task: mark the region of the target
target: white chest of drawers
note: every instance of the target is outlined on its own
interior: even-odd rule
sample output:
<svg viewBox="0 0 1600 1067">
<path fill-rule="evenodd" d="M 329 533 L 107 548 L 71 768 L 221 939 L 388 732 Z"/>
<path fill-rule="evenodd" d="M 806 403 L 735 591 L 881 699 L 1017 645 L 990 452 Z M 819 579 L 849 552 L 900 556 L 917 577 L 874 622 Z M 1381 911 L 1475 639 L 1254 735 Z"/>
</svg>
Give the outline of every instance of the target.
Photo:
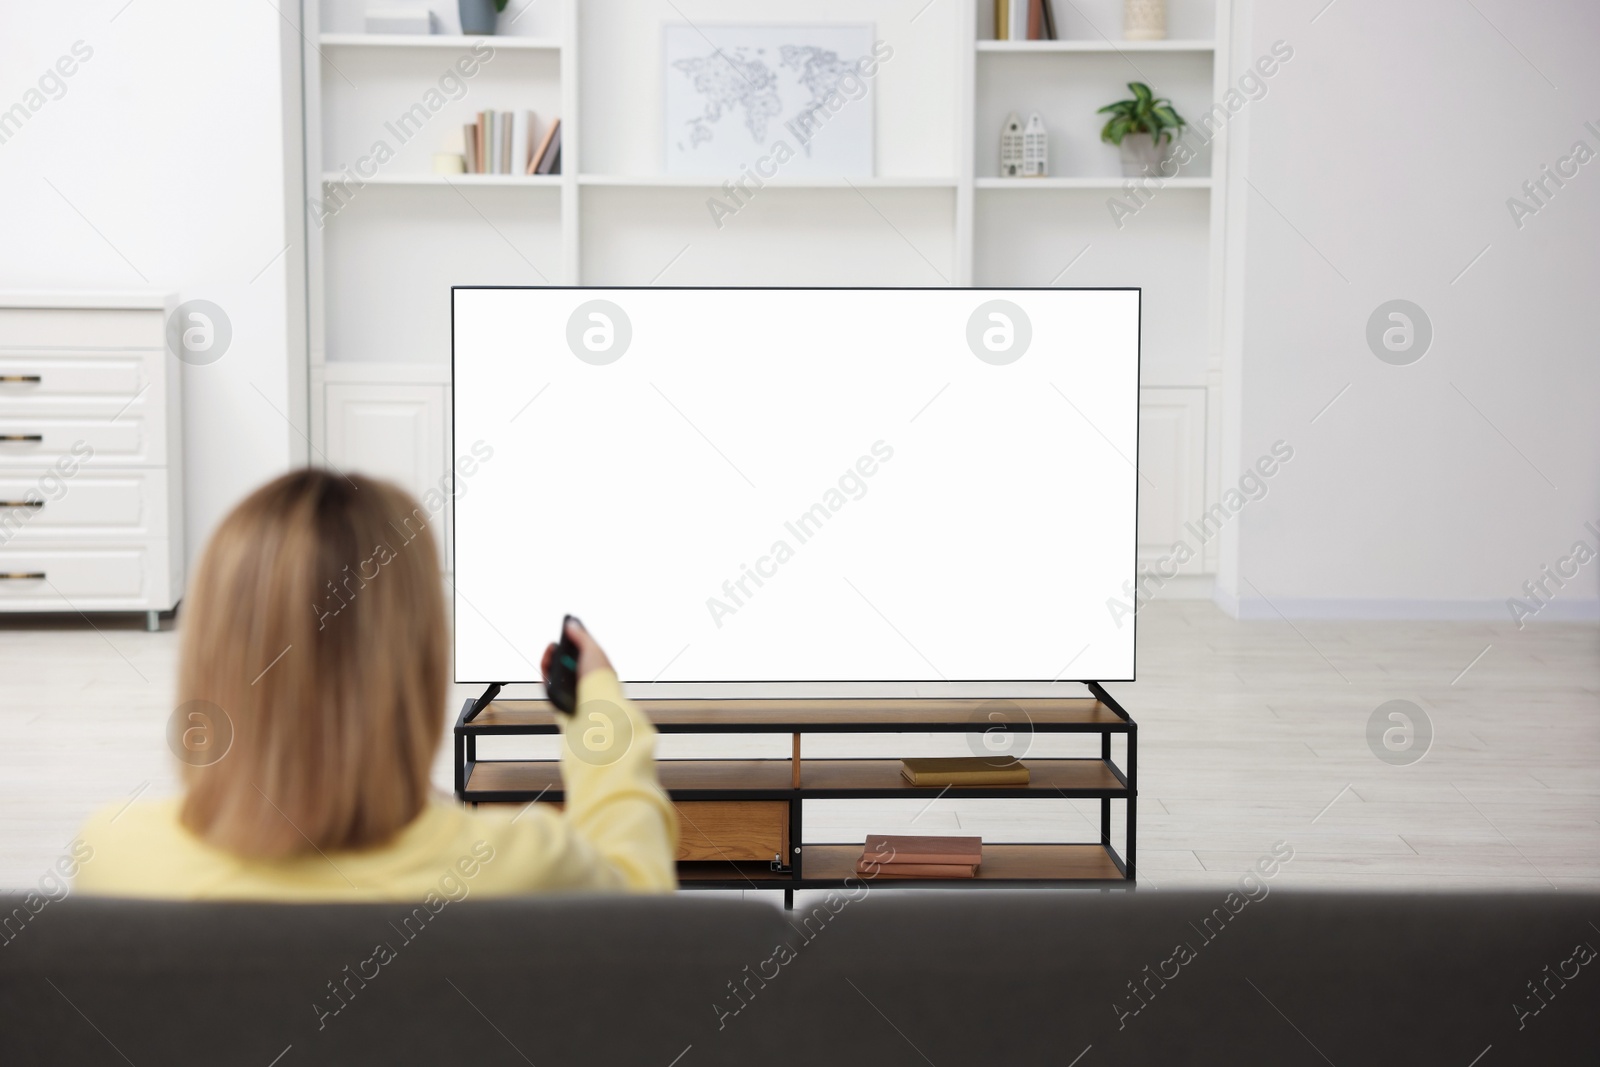
<svg viewBox="0 0 1600 1067">
<path fill-rule="evenodd" d="M 144 611 L 150 628 L 158 626 L 158 613 L 174 608 L 182 594 L 184 576 L 179 363 L 166 346 L 166 328 L 176 297 L 158 293 L 0 293 L 0 612 L 67 612 Z"/>
</svg>

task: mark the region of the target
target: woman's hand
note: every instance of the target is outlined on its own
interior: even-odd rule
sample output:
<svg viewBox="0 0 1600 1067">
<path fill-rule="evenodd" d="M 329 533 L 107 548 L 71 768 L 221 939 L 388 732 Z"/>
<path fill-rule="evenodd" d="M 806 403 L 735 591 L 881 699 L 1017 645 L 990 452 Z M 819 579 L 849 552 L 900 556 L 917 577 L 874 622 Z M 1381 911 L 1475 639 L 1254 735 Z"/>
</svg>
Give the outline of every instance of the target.
<svg viewBox="0 0 1600 1067">
<path fill-rule="evenodd" d="M 570 637 L 578 650 L 577 674 L 580 678 L 595 670 L 614 670 L 605 652 L 598 643 L 575 618 L 567 624 L 566 635 Z M 544 677 L 548 679 L 551 664 L 557 651 L 556 643 L 552 643 L 547 646 L 541 660 L 541 670 Z"/>
</svg>

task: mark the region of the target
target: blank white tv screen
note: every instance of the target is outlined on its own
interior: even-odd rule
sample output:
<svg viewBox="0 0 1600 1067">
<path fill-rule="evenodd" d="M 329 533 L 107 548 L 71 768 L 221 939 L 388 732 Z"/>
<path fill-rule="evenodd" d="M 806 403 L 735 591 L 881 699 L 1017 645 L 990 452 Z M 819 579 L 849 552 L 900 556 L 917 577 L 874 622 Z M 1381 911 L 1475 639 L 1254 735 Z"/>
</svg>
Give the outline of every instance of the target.
<svg viewBox="0 0 1600 1067">
<path fill-rule="evenodd" d="M 459 288 L 453 290 L 455 676 L 464 683 L 539 681 L 538 659 L 567 612 L 581 617 L 627 682 L 1133 681 L 1136 633 L 1127 590 L 1135 578 L 1140 294 L 1137 289 Z"/>
</svg>

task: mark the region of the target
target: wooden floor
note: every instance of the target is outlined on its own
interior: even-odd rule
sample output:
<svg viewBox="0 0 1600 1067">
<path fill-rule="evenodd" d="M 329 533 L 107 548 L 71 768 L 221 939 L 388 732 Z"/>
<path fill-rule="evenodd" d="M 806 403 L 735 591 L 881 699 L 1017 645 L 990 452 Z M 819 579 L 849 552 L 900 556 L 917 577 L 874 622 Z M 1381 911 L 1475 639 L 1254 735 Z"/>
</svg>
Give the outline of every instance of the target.
<svg viewBox="0 0 1600 1067">
<path fill-rule="evenodd" d="M 1600 626 L 1534 623 L 1521 633 L 1508 623 L 1234 622 L 1204 602 L 1163 601 L 1140 612 L 1139 683 L 1109 687 L 1140 723 L 1139 881 L 1142 888 L 1224 885 L 1234 880 L 1280 840 L 1295 850 L 1273 885 L 1439 889 L 1491 886 L 1539 889 L 1600 888 Z M 177 782 L 164 738 L 176 652 L 174 632 L 146 634 L 139 619 L 57 621 L 34 618 L 0 621 L 0 888 L 35 886 L 90 810 L 108 803 L 173 793 Z M 1087 841 L 1097 834 L 1097 801 L 964 800 L 820 802 L 807 818 L 807 841 L 859 842 L 867 832 L 969 832 L 991 841 Z M 1367 745 L 1367 720 L 1380 703 L 1411 700 L 1431 719 L 1434 737 L 1427 755 L 1409 767 L 1386 764 Z M 888 756 L 966 752 L 960 738 L 851 736 L 808 741 L 807 756 Z M 787 737 L 752 740 L 664 738 L 663 756 L 787 755 Z M 1082 739 L 1038 737 L 1034 755 L 1085 756 Z M 447 747 L 434 777 L 447 790 L 450 779 Z M 503 757 L 540 754 L 534 739 Z"/>
</svg>

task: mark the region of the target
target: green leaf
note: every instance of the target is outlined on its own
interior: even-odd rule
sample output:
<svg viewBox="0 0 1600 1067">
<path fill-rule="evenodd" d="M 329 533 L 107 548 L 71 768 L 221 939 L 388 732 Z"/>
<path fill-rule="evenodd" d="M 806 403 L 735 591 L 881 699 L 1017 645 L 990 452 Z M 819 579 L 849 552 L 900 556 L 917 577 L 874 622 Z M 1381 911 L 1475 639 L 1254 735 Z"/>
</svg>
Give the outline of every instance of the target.
<svg viewBox="0 0 1600 1067">
<path fill-rule="evenodd" d="M 1163 126 L 1174 129 L 1180 129 L 1186 125 L 1184 121 L 1171 106 L 1157 107 L 1153 110 L 1154 116 L 1160 121 Z"/>
<path fill-rule="evenodd" d="M 1148 105 L 1152 100 L 1153 94 L 1149 86 L 1141 82 L 1133 82 L 1128 84 L 1129 89 L 1134 93 L 1137 101 L 1143 105 Z"/>
</svg>

